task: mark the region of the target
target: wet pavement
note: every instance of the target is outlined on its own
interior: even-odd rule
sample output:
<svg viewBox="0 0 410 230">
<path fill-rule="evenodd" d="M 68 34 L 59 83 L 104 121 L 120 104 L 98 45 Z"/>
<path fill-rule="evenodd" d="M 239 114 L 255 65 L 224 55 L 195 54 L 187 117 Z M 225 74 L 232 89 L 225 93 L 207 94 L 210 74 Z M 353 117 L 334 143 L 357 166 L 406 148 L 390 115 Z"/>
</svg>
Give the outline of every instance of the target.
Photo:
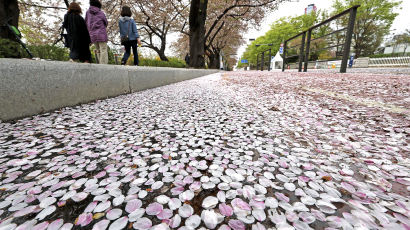
<svg viewBox="0 0 410 230">
<path fill-rule="evenodd" d="M 356 71 L 344 75 L 325 71 L 314 71 L 310 73 L 285 72 L 234 72 L 211 75 L 193 80 L 53 112 L 9 123 L 0 123 L 0 230 L 11 229 L 236 229 L 410 229 L 410 75 L 405 72 L 366 72 Z"/>
</svg>

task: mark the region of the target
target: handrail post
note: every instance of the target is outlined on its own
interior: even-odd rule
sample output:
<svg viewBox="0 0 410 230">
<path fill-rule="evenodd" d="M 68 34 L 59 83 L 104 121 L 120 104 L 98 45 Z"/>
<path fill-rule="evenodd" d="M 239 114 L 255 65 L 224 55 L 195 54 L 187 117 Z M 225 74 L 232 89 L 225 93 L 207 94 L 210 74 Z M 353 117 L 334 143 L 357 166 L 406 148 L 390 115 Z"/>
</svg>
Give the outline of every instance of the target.
<svg viewBox="0 0 410 230">
<path fill-rule="evenodd" d="M 304 49 L 306 34 L 306 32 L 304 32 L 302 36 L 302 40 L 299 57 L 299 67 L 298 72 L 302 72 L 302 68 L 305 55 L 304 54 Z"/>
<path fill-rule="evenodd" d="M 305 55 L 304 72 L 307 72 L 309 59 L 310 50 L 311 38 L 312 30 L 310 29 L 308 30 L 307 39 Z"/>
<path fill-rule="evenodd" d="M 287 49 L 286 51 L 287 43 L 287 41 L 285 41 L 284 44 L 283 59 L 282 72 L 286 71 L 285 70 L 286 58 L 286 53 Z"/>
<path fill-rule="evenodd" d="M 258 72 L 259 68 L 259 52 L 257 55 L 257 60 L 256 69 Z"/>
<path fill-rule="evenodd" d="M 265 60 L 264 56 L 265 52 L 266 51 L 262 52 L 261 59 L 261 71 L 265 70 L 264 69 L 264 66 L 265 62 L 264 64 Z"/>
<path fill-rule="evenodd" d="M 349 22 L 348 27 L 346 34 L 346 36 L 344 50 L 341 67 L 340 72 L 342 73 L 346 73 L 349 55 L 351 46 L 352 38 L 354 30 L 355 23 L 357 12 L 357 8 L 359 7 L 355 7 L 350 10 Z"/>
</svg>

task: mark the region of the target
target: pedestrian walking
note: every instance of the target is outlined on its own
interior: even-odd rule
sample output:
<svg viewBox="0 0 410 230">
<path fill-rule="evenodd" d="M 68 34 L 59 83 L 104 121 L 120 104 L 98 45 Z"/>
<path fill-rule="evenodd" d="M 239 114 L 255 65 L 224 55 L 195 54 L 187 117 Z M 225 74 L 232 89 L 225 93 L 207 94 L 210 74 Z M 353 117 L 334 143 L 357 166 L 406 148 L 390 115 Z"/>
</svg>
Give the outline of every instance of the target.
<svg viewBox="0 0 410 230">
<path fill-rule="evenodd" d="M 137 47 L 142 44 L 141 43 L 138 32 L 136 24 L 133 18 L 131 18 L 132 14 L 130 7 L 126 6 L 123 6 L 121 12 L 121 16 L 119 21 L 119 25 L 121 40 L 121 44 L 124 45 L 125 49 L 125 53 L 120 64 L 125 65 L 131 53 L 131 47 L 134 55 L 134 65 L 138 66 L 139 64 L 138 52 Z"/>
<path fill-rule="evenodd" d="M 91 62 L 91 55 L 89 47 L 91 42 L 88 30 L 84 18 L 80 15 L 82 14 L 82 10 L 79 4 L 73 1 L 69 6 L 67 14 L 64 17 L 63 27 L 67 30 L 67 36 L 68 44 L 70 51 L 69 58 L 70 56 L 70 61 L 78 61 L 87 63 Z"/>
<path fill-rule="evenodd" d="M 185 61 L 187 66 L 189 66 L 190 58 L 189 53 L 187 53 L 185 57 Z"/>
<path fill-rule="evenodd" d="M 90 35 L 91 41 L 95 46 L 96 50 L 97 59 L 100 64 L 108 64 L 108 50 L 107 45 L 108 39 L 107 30 L 108 22 L 105 14 L 101 9 L 102 5 L 99 0 L 90 0 L 90 7 L 87 12 L 85 19 L 88 30 Z"/>
</svg>

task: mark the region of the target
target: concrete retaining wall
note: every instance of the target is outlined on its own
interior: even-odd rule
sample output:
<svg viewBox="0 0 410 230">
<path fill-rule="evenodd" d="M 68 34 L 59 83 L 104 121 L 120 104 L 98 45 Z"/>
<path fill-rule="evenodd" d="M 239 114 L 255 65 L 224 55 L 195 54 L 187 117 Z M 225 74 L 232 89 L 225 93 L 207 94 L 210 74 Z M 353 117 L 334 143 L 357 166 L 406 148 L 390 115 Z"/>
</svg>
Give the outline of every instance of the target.
<svg viewBox="0 0 410 230">
<path fill-rule="evenodd" d="M 353 68 L 368 68 L 369 66 L 370 59 L 369 57 L 365 57 L 363 58 L 358 58 L 354 60 L 354 63 Z"/>
<path fill-rule="evenodd" d="M 0 59 L 0 120 L 4 121 L 18 119 L 51 111 L 68 106 L 72 106 L 93 101 L 162 86 L 207 75 L 218 72 L 218 70 L 201 70 L 166 68 L 136 67 L 107 65 L 85 64 L 62 62 L 37 61 L 13 59 Z"/>
</svg>

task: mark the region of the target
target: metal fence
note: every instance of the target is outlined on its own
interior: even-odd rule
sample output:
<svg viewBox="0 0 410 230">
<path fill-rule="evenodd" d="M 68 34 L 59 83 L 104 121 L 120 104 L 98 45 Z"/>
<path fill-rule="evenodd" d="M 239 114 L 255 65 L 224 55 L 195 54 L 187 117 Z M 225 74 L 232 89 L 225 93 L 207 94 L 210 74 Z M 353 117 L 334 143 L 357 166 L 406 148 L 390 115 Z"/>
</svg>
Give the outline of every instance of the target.
<svg viewBox="0 0 410 230">
<path fill-rule="evenodd" d="M 369 61 L 369 67 L 395 67 L 410 66 L 410 57 L 388 57 L 386 58 L 370 58 Z"/>
<path fill-rule="evenodd" d="M 344 42 L 322 48 L 321 50 L 331 49 L 341 47 L 343 47 L 342 52 L 336 52 L 336 56 L 342 56 L 342 62 L 340 68 L 340 73 L 345 73 L 347 68 L 350 51 L 353 32 L 355 22 L 357 13 L 357 9 L 361 6 L 360 5 L 356 5 L 318 24 L 311 27 L 307 30 L 300 33 L 285 41 L 284 44 L 284 58 L 283 64 L 282 71 L 285 71 L 285 67 L 287 64 L 287 59 L 294 58 L 298 58 L 299 62 L 298 67 L 299 72 L 302 72 L 302 68 L 307 73 L 311 44 L 311 42 L 326 37 L 333 35 L 337 33 L 345 32 Z M 312 31 L 320 27 L 336 20 L 347 14 L 349 14 L 348 26 L 345 28 L 339 29 L 332 32 L 316 38 L 312 39 Z M 292 56 L 287 56 L 289 48 L 299 48 L 299 52 Z M 289 42 L 301 38 L 301 42 L 300 44 L 288 47 Z"/>
<path fill-rule="evenodd" d="M 257 55 L 257 70 L 259 70 L 263 71 L 265 66 L 267 66 L 267 70 L 269 71 L 271 70 L 271 66 L 270 64 L 272 57 L 272 49 L 269 49 L 262 52 Z M 266 62 L 266 56 L 268 56 L 268 62 Z M 261 56 L 261 58 L 258 57 Z"/>
</svg>

